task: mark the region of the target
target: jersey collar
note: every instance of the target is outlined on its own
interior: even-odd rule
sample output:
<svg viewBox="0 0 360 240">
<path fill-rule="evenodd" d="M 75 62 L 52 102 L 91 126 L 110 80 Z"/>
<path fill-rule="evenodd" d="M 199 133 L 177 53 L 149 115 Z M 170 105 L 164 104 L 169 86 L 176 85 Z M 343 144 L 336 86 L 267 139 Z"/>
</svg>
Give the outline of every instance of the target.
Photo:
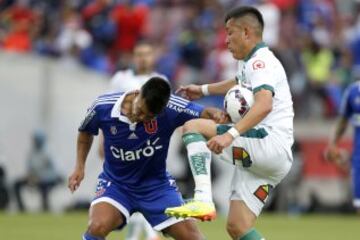
<svg viewBox="0 0 360 240">
<path fill-rule="evenodd" d="M 257 44 L 256 45 L 244 59 L 245 62 L 249 60 L 258 49 L 263 48 L 268 46 L 263 42 L 260 42 Z"/>
<path fill-rule="evenodd" d="M 130 91 L 126 92 L 124 92 L 121 96 L 116 102 L 113 107 L 111 113 L 111 117 L 113 118 L 117 118 L 121 121 L 129 124 L 133 124 L 126 116 L 122 115 L 120 109 L 121 109 L 121 105 L 123 101 L 129 92 L 132 92 Z"/>
</svg>

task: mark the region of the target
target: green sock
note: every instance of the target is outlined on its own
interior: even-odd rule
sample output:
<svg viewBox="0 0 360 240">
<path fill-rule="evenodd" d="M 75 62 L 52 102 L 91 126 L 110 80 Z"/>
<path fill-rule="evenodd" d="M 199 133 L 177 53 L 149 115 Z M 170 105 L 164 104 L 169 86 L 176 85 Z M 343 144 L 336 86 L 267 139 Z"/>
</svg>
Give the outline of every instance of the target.
<svg viewBox="0 0 360 240">
<path fill-rule="evenodd" d="M 202 134 L 196 133 L 187 133 L 183 135 L 183 140 L 187 149 L 188 159 L 191 169 L 195 184 L 195 192 L 194 199 L 201 201 L 212 202 L 211 176 L 210 174 L 211 152 L 207 147 L 206 140 Z"/>
<path fill-rule="evenodd" d="M 247 233 L 242 236 L 237 239 L 239 240 L 265 240 L 265 238 L 263 238 L 259 232 L 257 232 L 254 228 L 250 230 Z"/>
</svg>

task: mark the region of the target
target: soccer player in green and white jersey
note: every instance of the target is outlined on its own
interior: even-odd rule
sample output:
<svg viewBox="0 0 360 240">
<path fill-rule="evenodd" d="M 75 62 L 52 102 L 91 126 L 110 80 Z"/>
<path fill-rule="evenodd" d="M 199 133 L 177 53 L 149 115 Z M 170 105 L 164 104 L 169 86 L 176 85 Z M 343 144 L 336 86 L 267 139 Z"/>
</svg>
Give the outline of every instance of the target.
<svg viewBox="0 0 360 240">
<path fill-rule="evenodd" d="M 206 95 L 224 95 L 231 88 L 237 84 L 252 90 L 254 97 L 254 103 L 245 116 L 235 124 L 217 125 L 213 120 L 197 119 L 185 123 L 183 139 L 187 147 L 189 160 L 195 183 L 195 193 L 194 200 L 180 207 L 169 208 L 165 211 L 169 216 L 193 217 L 205 220 L 210 220 L 214 218 L 216 213 L 212 200 L 210 173 L 211 152 L 218 154 L 219 158 L 234 164 L 234 171 L 231 185 L 230 206 L 228 217 L 227 230 L 232 239 L 241 240 L 258 240 L 265 239 L 254 228 L 255 222 L 268 198 L 269 193 L 286 175 L 290 169 L 292 162 L 292 156 L 291 147 L 293 143 L 293 114 L 292 100 L 285 72 L 279 61 L 262 41 L 264 23 L 261 13 L 254 7 L 242 6 L 234 9 L 227 13 L 225 20 L 227 35 L 226 42 L 229 50 L 235 59 L 239 61 L 239 71 L 234 79 L 207 85 L 190 85 L 180 88 L 179 92 L 190 99 L 196 99 Z"/>
</svg>

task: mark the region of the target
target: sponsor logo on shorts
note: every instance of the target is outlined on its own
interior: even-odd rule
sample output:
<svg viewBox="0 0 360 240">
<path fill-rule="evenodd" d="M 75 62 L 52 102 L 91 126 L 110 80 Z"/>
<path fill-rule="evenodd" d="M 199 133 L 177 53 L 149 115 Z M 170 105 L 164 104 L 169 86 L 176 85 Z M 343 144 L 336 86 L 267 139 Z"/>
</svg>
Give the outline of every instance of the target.
<svg viewBox="0 0 360 240">
<path fill-rule="evenodd" d="M 254 193 L 254 194 L 262 203 L 266 203 L 265 202 L 267 199 L 270 192 L 273 187 L 269 184 L 265 185 L 262 185 L 258 187 L 258 188 Z"/>
<path fill-rule="evenodd" d="M 237 163 L 237 161 L 241 161 L 244 168 L 247 168 L 251 166 L 252 165 L 252 161 L 251 160 L 250 155 L 244 148 L 240 147 L 233 147 L 232 151 L 233 153 L 233 164 L 236 165 L 240 165 L 235 163 Z"/>
</svg>

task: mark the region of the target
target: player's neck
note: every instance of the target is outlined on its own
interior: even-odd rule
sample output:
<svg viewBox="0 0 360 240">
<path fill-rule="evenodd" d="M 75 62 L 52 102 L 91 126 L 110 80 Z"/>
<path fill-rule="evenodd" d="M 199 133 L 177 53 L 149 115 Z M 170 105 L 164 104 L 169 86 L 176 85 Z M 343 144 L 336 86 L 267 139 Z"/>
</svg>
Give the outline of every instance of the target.
<svg viewBox="0 0 360 240">
<path fill-rule="evenodd" d="M 120 110 L 121 114 L 125 116 L 130 120 L 132 119 L 132 110 L 134 101 L 138 93 L 138 92 L 133 91 L 135 92 L 131 92 L 126 95 L 120 107 Z"/>
</svg>

